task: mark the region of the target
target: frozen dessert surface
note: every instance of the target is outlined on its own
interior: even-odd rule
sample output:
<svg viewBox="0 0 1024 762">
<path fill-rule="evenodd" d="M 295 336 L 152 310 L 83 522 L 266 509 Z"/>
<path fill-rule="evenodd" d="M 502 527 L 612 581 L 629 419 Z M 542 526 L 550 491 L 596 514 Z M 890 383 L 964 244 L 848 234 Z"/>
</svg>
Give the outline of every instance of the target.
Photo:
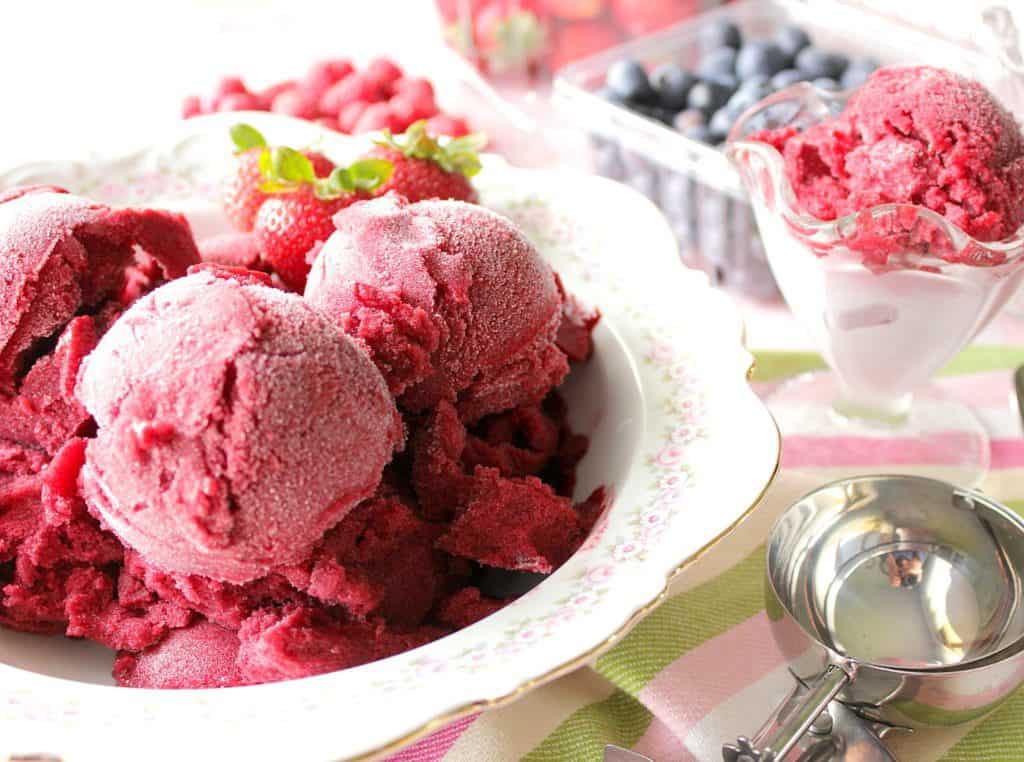
<svg viewBox="0 0 1024 762">
<path fill-rule="evenodd" d="M 164 570 L 240 583 L 266 574 L 271 567 L 305 561 L 326 530 L 337 524 L 354 505 L 374 492 L 383 468 L 403 439 L 402 424 L 382 378 L 363 353 L 299 297 L 253 282 L 202 270 L 171 283 L 140 300 L 117 321 L 86 360 L 78 393 L 99 427 L 97 437 L 89 443 L 82 487 L 92 509 L 127 545 Z"/>
<path fill-rule="evenodd" d="M 120 310 L 141 293 L 166 278 L 176 278 L 199 259 L 187 222 L 181 216 L 157 210 L 108 207 L 45 185 L 6 192 L 0 200 L 0 438 L 43 448 L 51 454 L 86 424 L 88 416 L 72 394 L 79 363 Z"/>
<path fill-rule="evenodd" d="M 350 207 L 334 217 L 337 229 L 315 259 L 305 293 L 307 299 L 354 337 L 364 342 L 403 408 L 416 412 L 427 410 L 442 400 L 452 401 L 468 422 L 521 404 L 537 402 L 568 373 L 568 362 L 556 342 L 562 315 L 562 297 L 553 273 L 534 247 L 508 220 L 482 207 L 458 201 L 426 201 L 410 204 L 394 194 Z"/>
<path fill-rule="evenodd" d="M 1012 235 L 1024 222 L 1024 137 L 1013 115 L 981 84 L 953 72 L 925 66 L 880 69 L 850 99 L 840 115 L 798 132 L 788 127 L 751 136 L 773 144 L 784 156 L 786 172 L 802 208 L 819 219 L 832 220 L 882 203 L 903 203 L 924 206 L 942 215 L 980 241 L 996 241 Z"/>
<path fill-rule="evenodd" d="M 336 218 L 337 231 L 317 259 L 306 298 L 276 287 L 272 274 L 245 269 L 257 264 L 250 235 L 205 241 L 200 255 L 184 218 L 160 211 L 109 208 L 47 187 L 0 193 L 0 389 L 0 626 L 90 639 L 118 652 L 113 673 L 120 685 L 149 688 L 215 688 L 297 678 L 350 667 L 417 647 L 501 609 L 576 551 L 607 502 L 603 489 L 574 503 L 575 467 L 587 449 L 587 438 L 573 433 L 558 388 L 571 362 L 586 362 L 599 315 L 570 295 L 533 246 L 504 217 L 462 202 L 407 202 L 394 194 L 355 204 Z"/>
</svg>

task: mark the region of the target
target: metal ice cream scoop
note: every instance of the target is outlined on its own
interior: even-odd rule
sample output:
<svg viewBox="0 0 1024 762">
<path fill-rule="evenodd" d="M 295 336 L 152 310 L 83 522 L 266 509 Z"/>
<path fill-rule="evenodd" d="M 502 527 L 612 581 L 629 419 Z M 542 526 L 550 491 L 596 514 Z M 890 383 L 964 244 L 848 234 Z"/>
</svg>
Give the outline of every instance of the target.
<svg viewBox="0 0 1024 762">
<path fill-rule="evenodd" d="M 910 476 L 866 476 L 834 483 L 814 491 L 789 508 L 774 525 L 767 548 L 767 611 L 774 635 L 798 684 L 759 732 L 722 748 L 726 762 L 759 762 L 849 760 L 876 762 L 894 759 L 878 739 L 893 728 L 915 729 L 960 724 L 991 711 L 1024 680 L 1024 522 L 1012 511 L 978 492 L 959 489 L 940 481 Z"/>
</svg>

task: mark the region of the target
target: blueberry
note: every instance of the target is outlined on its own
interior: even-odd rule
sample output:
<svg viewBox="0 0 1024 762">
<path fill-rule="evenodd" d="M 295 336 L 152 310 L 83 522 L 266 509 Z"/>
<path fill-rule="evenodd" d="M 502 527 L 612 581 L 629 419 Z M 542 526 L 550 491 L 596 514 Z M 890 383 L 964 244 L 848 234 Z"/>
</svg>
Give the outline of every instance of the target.
<svg viewBox="0 0 1024 762">
<path fill-rule="evenodd" d="M 653 71 L 649 79 L 659 98 L 659 106 L 677 111 L 686 107 L 688 94 L 690 90 L 696 82 L 696 77 L 676 64 L 664 64 Z"/>
<path fill-rule="evenodd" d="M 489 597 L 500 599 L 514 598 L 524 594 L 532 589 L 545 579 L 548 575 L 529 572 L 507 570 L 491 567 L 483 567 L 479 580 L 478 586 L 483 594 Z"/>
<path fill-rule="evenodd" d="M 673 109 L 669 109 L 656 105 L 638 104 L 632 107 L 635 111 L 657 121 L 670 125 L 673 123 L 677 111 Z"/>
<path fill-rule="evenodd" d="M 735 65 L 736 73 L 742 80 L 758 75 L 769 77 L 790 66 L 791 60 L 776 43 L 764 40 L 754 40 L 745 44 L 737 56 Z"/>
<path fill-rule="evenodd" d="M 737 54 L 737 50 L 727 47 L 720 47 L 703 56 L 696 72 L 698 77 L 705 80 L 721 81 L 725 78 L 734 77 Z"/>
<path fill-rule="evenodd" d="M 869 77 L 879 66 L 878 62 L 874 59 L 870 58 L 859 58 L 851 61 L 840 81 L 843 89 L 850 89 L 858 87 L 864 84 Z"/>
<path fill-rule="evenodd" d="M 706 125 L 698 125 L 691 127 L 684 132 L 685 137 L 706 144 L 713 144 L 712 133 Z"/>
<path fill-rule="evenodd" d="M 691 90 L 688 97 L 688 108 L 698 109 L 708 115 L 712 114 L 724 105 L 734 90 L 715 81 L 703 81 L 697 83 Z"/>
<path fill-rule="evenodd" d="M 814 80 L 813 79 L 813 84 L 816 88 L 832 92 L 840 90 L 840 84 L 833 79 L 829 78 L 819 78 Z"/>
<path fill-rule="evenodd" d="M 705 126 L 706 121 L 706 117 L 703 111 L 691 108 L 683 110 L 676 115 L 673 123 L 678 131 L 685 133 L 692 128 Z"/>
<path fill-rule="evenodd" d="M 738 49 L 742 43 L 742 35 L 737 25 L 725 19 L 719 19 L 707 23 L 700 32 L 701 45 L 704 50 L 710 50 L 721 47 L 727 47 Z"/>
<path fill-rule="evenodd" d="M 644 68 L 640 63 L 634 60 L 625 59 L 613 63 L 609 68 L 606 75 L 606 86 L 613 92 L 623 99 L 635 103 L 652 103 L 656 101 L 657 97 L 650 83 Z"/>
<path fill-rule="evenodd" d="M 769 84 L 749 80 L 729 98 L 727 106 L 734 119 L 756 103 L 774 92 Z"/>
<path fill-rule="evenodd" d="M 798 69 L 786 69 L 779 72 L 772 77 L 771 82 L 772 87 L 777 90 L 783 89 L 797 83 L 805 80 L 804 76 Z"/>
<path fill-rule="evenodd" d="M 829 78 L 838 80 L 847 66 L 847 61 L 846 57 L 836 53 L 832 53 L 812 46 L 804 49 L 796 56 L 796 66 L 807 79 L 812 80 L 820 78 Z"/>
<path fill-rule="evenodd" d="M 791 59 L 795 58 L 799 52 L 810 45 L 811 41 L 808 35 L 801 27 L 794 25 L 788 25 L 779 29 L 774 37 L 774 41 L 783 52 Z"/>
<path fill-rule="evenodd" d="M 712 137 L 712 142 L 720 142 L 724 141 L 735 121 L 735 116 L 728 105 L 715 112 L 708 124 L 708 128 Z"/>
<path fill-rule="evenodd" d="M 626 101 L 621 96 L 609 87 L 605 86 L 596 91 L 596 95 L 609 102 L 617 104 L 622 104 Z"/>
</svg>

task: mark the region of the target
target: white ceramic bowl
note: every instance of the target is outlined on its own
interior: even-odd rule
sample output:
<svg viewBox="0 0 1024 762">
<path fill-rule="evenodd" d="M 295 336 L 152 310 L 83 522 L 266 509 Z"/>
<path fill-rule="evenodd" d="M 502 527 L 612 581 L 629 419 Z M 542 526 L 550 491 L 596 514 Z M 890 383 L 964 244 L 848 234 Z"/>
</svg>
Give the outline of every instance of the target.
<svg viewBox="0 0 1024 762">
<path fill-rule="evenodd" d="M 573 291 L 602 310 L 593 361 L 572 373 L 566 387 L 574 427 L 591 436 L 591 447 L 579 470 L 579 495 L 605 483 L 615 495 L 612 506 L 583 547 L 548 580 L 495 615 L 424 647 L 350 670 L 271 685 L 216 690 L 158 691 L 114 688 L 109 674 L 111 654 L 91 644 L 0 631 L 0 753 L 50 752 L 71 760 L 295 759 L 303 762 L 379 756 L 463 714 L 510 701 L 533 687 L 577 667 L 611 645 L 664 594 L 668 581 L 750 513 L 777 469 L 781 444 L 774 422 L 746 383 L 753 360 L 742 344 L 742 323 L 728 299 L 709 287 L 704 276 L 681 268 L 673 234 L 653 205 L 626 186 L 578 173 L 514 169 L 493 156 L 476 180 L 484 204 L 509 216 L 531 237 Z M 47 181 L 104 201 L 161 205 L 186 211 L 199 237 L 227 229 L 217 204 L 218 182 L 233 164 L 227 130 L 239 115 L 225 114 L 186 121 L 166 140 L 121 158 L 38 163 L 0 173 L 0 186 Z M 354 156 L 368 141 L 329 133 L 311 124 L 265 114 L 245 114 L 272 142 L 316 146 L 336 159 Z"/>
</svg>

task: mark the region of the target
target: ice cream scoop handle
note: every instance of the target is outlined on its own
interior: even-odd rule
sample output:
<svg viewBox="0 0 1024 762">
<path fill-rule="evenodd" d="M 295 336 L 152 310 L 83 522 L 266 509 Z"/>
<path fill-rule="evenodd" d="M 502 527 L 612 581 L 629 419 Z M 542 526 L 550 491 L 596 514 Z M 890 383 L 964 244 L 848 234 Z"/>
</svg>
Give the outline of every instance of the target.
<svg viewBox="0 0 1024 762">
<path fill-rule="evenodd" d="M 752 739 L 742 736 L 738 738 L 736 744 L 726 744 L 723 748 L 723 759 L 727 762 L 781 762 L 785 756 L 800 740 L 827 706 L 852 679 L 852 675 L 839 666 L 831 665 L 816 682 L 806 688 L 799 686 L 778 706 L 770 718 Z"/>
</svg>

